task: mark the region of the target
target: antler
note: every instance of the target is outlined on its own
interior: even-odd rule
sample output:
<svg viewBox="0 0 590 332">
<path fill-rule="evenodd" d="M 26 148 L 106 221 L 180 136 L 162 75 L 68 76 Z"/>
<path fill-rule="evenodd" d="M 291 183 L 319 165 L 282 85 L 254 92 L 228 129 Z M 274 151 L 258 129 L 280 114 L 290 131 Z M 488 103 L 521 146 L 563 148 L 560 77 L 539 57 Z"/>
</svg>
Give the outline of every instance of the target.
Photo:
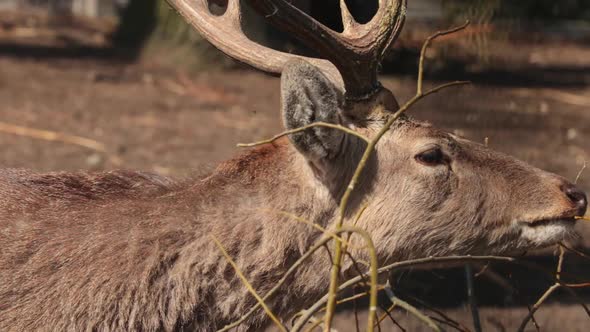
<svg viewBox="0 0 590 332">
<path fill-rule="evenodd" d="M 208 0 L 167 0 L 203 37 L 223 52 L 239 61 L 243 62 L 265 72 L 280 74 L 286 63 L 294 59 L 303 58 L 320 68 L 327 77 L 343 90 L 343 85 L 341 76 L 335 66 L 327 60 L 309 58 L 274 50 L 263 46 L 248 39 L 242 29 L 242 17 L 240 0 L 229 0 L 226 11 L 223 15 L 216 16 L 209 11 Z"/>
<path fill-rule="evenodd" d="M 365 101 L 381 88 L 377 76 L 380 63 L 392 42 L 397 38 L 405 20 L 406 6 L 407 0 L 379 0 L 379 8 L 374 17 L 366 24 L 357 23 L 351 14 L 344 0 L 340 0 L 340 4 L 344 31 L 340 33 L 328 28 L 285 0 L 247 0 L 257 12 L 264 16 L 270 23 L 299 39 L 305 45 L 315 50 L 327 60 L 303 57 L 266 48 L 248 39 L 241 28 L 240 0 L 229 0 L 226 12 L 220 16 L 211 15 L 206 0 L 168 0 L 190 24 L 194 26 L 204 37 L 225 53 L 238 60 L 270 73 L 280 73 L 287 62 L 296 58 L 303 58 L 317 66 L 334 82 L 345 89 L 347 101 Z"/>
<path fill-rule="evenodd" d="M 257 11 L 266 17 L 270 23 L 294 36 L 309 47 L 318 51 L 320 55 L 331 61 L 338 69 L 343 78 L 347 100 L 358 100 L 365 99 L 373 95 L 380 87 L 377 77 L 377 73 L 379 65 L 391 43 L 396 39 L 405 21 L 406 7 L 407 0 L 379 0 L 379 8 L 374 17 L 366 24 L 359 24 L 351 14 L 344 0 L 340 0 L 340 6 L 344 31 L 340 33 L 326 27 L 285 0 L 248 0 Z"/>
</svg>

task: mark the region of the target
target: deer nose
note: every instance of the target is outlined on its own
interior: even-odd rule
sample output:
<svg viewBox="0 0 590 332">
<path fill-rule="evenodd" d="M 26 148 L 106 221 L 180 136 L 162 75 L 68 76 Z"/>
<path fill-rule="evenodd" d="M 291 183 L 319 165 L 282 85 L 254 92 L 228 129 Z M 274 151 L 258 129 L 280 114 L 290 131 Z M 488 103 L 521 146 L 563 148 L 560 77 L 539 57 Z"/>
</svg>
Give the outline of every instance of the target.
<svg viewBox="0 0 590 332">
<path fill-rule="evenodd" d="M 575 185 L 570 183 L 567 183 L 562 186 L 562 190 L 568 198 L 575 206 L 578 210 L 578 216 L 584 216 L 586 212 L 587 206 L 587 197 L 585 193 Z"/>
</svg>

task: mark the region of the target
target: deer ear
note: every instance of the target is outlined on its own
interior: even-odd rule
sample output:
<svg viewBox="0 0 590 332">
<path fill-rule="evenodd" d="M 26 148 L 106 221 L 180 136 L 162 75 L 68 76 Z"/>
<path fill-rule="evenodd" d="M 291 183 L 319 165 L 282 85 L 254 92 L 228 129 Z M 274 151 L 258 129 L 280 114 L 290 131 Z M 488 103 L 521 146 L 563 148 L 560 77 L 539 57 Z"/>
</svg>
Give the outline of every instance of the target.
<svg viewBox="0 0 590 332">
<path fill-rule="evenodd" d="M 325 122 L 335 124 L 340 124 L 343 105 L 343 99 L 342 94 L 339 90 L 318 68 L 303 60 L 298 60 L 289 63 L 285 66 L 281 78 L 281 96 L 283 121 L 288 130 L 299 128 L 317 122 Z M 311 162 L 315 164 L 324 162 L 336 156 L 340 150 L 345 134 L 340 130 L 323 127 L 314 127 L 290 136 L 291 142 Z"/>
</svg>

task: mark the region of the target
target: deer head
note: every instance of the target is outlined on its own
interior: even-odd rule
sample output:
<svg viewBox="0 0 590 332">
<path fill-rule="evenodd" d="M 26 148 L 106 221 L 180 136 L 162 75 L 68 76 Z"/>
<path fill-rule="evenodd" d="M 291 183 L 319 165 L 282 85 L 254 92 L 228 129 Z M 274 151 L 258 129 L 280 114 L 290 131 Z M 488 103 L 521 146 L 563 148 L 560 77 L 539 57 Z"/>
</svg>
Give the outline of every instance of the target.
<svg viewBox="0 0 590 332">
<path fill-rule="evenodd" d="M 378 143 L 375 154 L 355 196 L 357 207 L 364 199 L 369 205 L 358 225 L 372 233 L 381 259 L 431 255 L 500 253 L 549 245 L 574 233 L 575 217 L 585 214 L 587 202 L 585 194 L 566 180 L 478 144 L 437 129 L 428 124 L 402 117 Z M 377 73 L 382 57 L 403 27 L 406 8 L 406 0 L 379 0 L 379 10 L 367 24 L 356 23 L 344 0 L 340 2 L 344 31 L 336 32 L 321 24 L 285 0 L 248 0 L 250 5 L 276 27 L 290 33 L 326 59 L 307 58 L 266 48 L 249 40 L 241 30 L 240 1 L 230 1 L 225 14 L 218 16 L 210 15 L 206 1 L 170 0 L 183 16 L 206 38 L 228 55 L 266 72 L 281 74 L 282 115 L 286 129 L 293 129 L 319 121 L 342 125 L 368 137 L 373 136 L 399 107 L 392 93 L 378 82 Z M 326 196 L 339 199 L 365 147 L 365 142 L 336 129 L 317 127 L 290 136 L 290 142 L 304 162 L 304 166 L 313 176 L 314 185 L 325 189 Z"/>
</svg>

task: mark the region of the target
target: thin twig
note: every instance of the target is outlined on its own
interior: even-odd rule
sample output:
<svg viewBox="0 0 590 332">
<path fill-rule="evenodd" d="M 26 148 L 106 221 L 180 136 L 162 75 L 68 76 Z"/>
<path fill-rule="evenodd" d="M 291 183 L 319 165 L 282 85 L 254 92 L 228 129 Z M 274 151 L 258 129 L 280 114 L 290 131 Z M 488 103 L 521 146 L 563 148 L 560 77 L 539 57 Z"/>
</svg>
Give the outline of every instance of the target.
<svg viewBox="0 0 590 332">
<path fill-rule="evenodd" d="M 259 295 L 244 275 L 237 265 L 230 256 L 220 242 L 215 236 L 211 234 L 211 237 L 214 242 L 228 262 L 233 268 L 240 279 L 245 286 L 263 308 L 266 313 L 277 326 L 281 331 L 287 332 L 287 329 L 274 314 Z"/>
<path fill-rule="evenodd" d="M 584 283 L 568 284 L 562 284 L 562 286 L 570 288 L 585 288 L 590 287 L 590 282 L 586 282 L 588 283 Z"/>
<path fill-rule="evenodd" d="M 417 95 L 422 94 L 423 75 L 424 67 L 424 63 L 426 52 L 429 46 L 432 41 L 439 37 L 457 32 L 464 29 L 468 26 L 470 22 L 466 21 L 463 25 L 443 31 L 439 31 L 432 35 L 427 38 L 422 47 L 420 56 L 419 61 L 419 68 L 417 84 Z"/>
<path fill-rule="evenodd" d="M 569 293 L 572 297 L 574 297 L 577 301 L 582 307 L 586 313 L 589 318 L 590 316 L 590 308 L 585 304 L 585 300 L 580 297 L 575 291 L 566 285 L 562 284 L 562 289 Z"/>
<path fill-rule="evenodd" d="M 590 254 L 588 254 L 572 247 L 570 247 L 565 244 L 561 242 L 560 241 L 560 245 L 566 249 L 584 258 L 590 259 Z"/>
<path fill-rule="evenodd" d="M 308 250 L 294 263 L 291 266 L 279 281 L 275 285 L 272 289 L 267 292 L 262 299 L 264 302 L 278 291 L 283 284 L 287 281 L 289 276 L 295 272 L 310 256 L 334 238 L 330 236 L 326 236 L 320 240 Z M 374 280 L 375 287 L 371 289 L 371 302 L 376 304 L 377 302 L 377 260 L 375 250 L 370 237 L 366 231 L 352 227 L 348 227 L 346 228 L 334 233 L 336 236 L 341 233 L 359 233 L 367 243 L 367 247 L 371 258 L 371 272 L 365 275 L 371 275 L 371 283 Z M 217 332 L 226 332 L 240 325 L 260 307 L 261 303 L 260 302 L 255 305 L 245 314 L 233 323 L 227 325 Z M 309 315 L 305 320 L 309 320 Z"/>
<path fill-rule="evenodd" d="M 1 122 L 0 123 L 0 131 L 6 133 L 33 138 L 49 141 L 54 141 L 76 145 L 100 152 L 106 153 L 107 151 L 106 146 L 102 143 L 95 140 L 59 132 L 52 131 L 32 128 Z"/>
<path fill-rule="evenodd" d="M 535 313 L 551 294 L 556 290 L 561 287 L 561 274 L 565 253 L 564 246 L 559 245 L 560 254 L 558 260 L 558 262 L 555 275 L 556 281 L 553 285 L 546 290 L 533 306 L 529 312 L 529 313 L 522 322 L 517 331 L 519 332 L 523 332 L 531 318 L 533 318 Z"/>
<path fill-rule="evenodd" d="M 524 331 L 525 328 L 531 318 L 533 318 L 534 314 L 544 302 L 554 291 L 560 287 L 560 285 L 556 283 L 547 289 L 547 291 L 543 293 L 543 294 L 532 307 L 529 313 L 525 318 L 521 324 L 517 331 L 520 332 Z"/>
<path fill-rule="evenodd" d="M 466 278 L 467 286 L 467 293 L 468 301 L 473 320 L 474 330 L 476 332 L 482 332 L 480 317 L 478 308 L 474 292 L 474 280 L 472 268 L 471 264 L 466 264 L 464 269 Z"/>
<path fill-rule="evenodd" d="M 290 130 L 285 131 L 272 137 L 272 138 L 252 143 L 240 143 L 236 145 L 239 147 L 252 147 L 271 143 L 279 139 L 279 138 L 297 133 L 316 127 L 325 127 L 340 130 L 344 132 L 357 137 L 368 143 L 369 139 L 361 134 L 353 130 L 343 126 L 330 123 L 322 122 L 315 122 L 308 125 L 297 128 Z"/>
<path fill-rule="evenodd" d="M 492 261 L 505 262 L 512 263 L 517 262 L 517 259 L 511 257 L 493 256 L 447 256 L 445 257 L 430 257 L 393 263 L 382 267 L 377 270 L 378 274 L 386 273 L 391 271 L 411 268 L 433 264 L 461 264 L 478 262 L 481 263 L 486 263 Z M 303 311 L 299 318 L 295 323 L 291 331 L 296 332 L 301 331 L 302 328 L 312 315 L 313 315 L 327 303 L 328 299 L 328 293 L 307 309 Z M 362 276 L 358 276 L 348 280 L 339 286 L 338 291 L 343 290 L 351 286 L 356 284 L 364 278 Z"/>
<path fill-rule="evenodd" d="M 365 249 L 363 248 L 359 248 L 352 246 L 352 244 L 348 241 L 321 226 L 306 219 L 285 211 L 277 211 L 277 213 L 281 214 L 288 217 L 289 218 L 296 221 L 310 226 L 320 231 L 326 235 L 330 236 L 338 240 L 338 241 L 342 241 L 345 245 L 350 246 L 356 249 Z"/>
<path fill-rule="evenodd" d="M 287 281 L 289 276 L 295 272 L 299 266 L 305 262 L 308 258 L 320 248 L 325 246 L 331 239 L 337 239 L 340 241 L 344 241 L 341 237 L 332 232 L 331 232 L 316 224 L 310 222 L 302 218 L 296 217 L 294 220 L 303 222 L 307 224 L 311 224 L 328 236 L 321 239 L 313 246 L 291 266 L 283 276 L 267 294 L 262 299 L 265 301 L 277 292 L 283 284 Z M 245 314 L 236 321 L 217 331 L 220 332 L 225 332 L 236 327 L 246 320 L 250 316 L 260 307 L 260 302 L 254 306 Z M 293 215 L 287 212 L 278 211 L 292 218 Z M 344 242 L 348 244 L 348 241 Z"/>
<path fill-rule="evenodd" d="M 367 322 L 367 332 L 373 331 L 375 319 L 377 308 L 377 296 L 378 278 L 378 274 L 377 270 L 378 264 L 376 251 L 371 237 L 368 232 L 362 229 L 355 227 L 347 226 L 349 227 L 343 227 L 338 231 L 342 232 L 355 233 L 362 237 L 368 247 L 369 251 L 370 261 L 370 293 L 369 310 Z M 327 309 L 326 315 L 331 314 Z"/>
<path fill-rule="evenodd" d="M 378 264 L 376 252 L 370 235 L 363 229 L 347 226 L 349 227 L 343 227 L 335 232 L 336 234 L 347 233 L 355 233 L 361 236 L 366 243 L 368 248 L 371 263 L 370 266 L 370 272 L 367 274 L 363 274 L 364 279 L 369 275 L 370 281 L 369 315 L 367 322 L 367 331 L 373 331 L 375 318 L 375 313 L 377 309 L 378 273 L 377 264 Z M 313 314 L 307 316 L 307 311 L 305 311 L 295 324 L 299 330 L 302 328 Z M 317 312 L 318 307 L 313 313 Z M 327 309 L 325 313 L 328 313 Z"/>
<path fill-rule="evenodd" d="M 337 304 L 339 305 L 351 302 L 353 302 L 358 299 L 368 296 L 370 296 L 370 290 L 368 290 L 361 293 L 359 293 L 346 298 L 341 299 L 337 300 Z M 383 290 L 383 286 L 378 286 L 377 289 L 378 291 Z M 321 308 L 315 313 L 325 311 L 325 308 Z M 302 313 L 301 312 L 296 315 L 298 317 L 302 315 Z"/>
<path fill-rule="evenodd" d="M 75 145 L 106 154 L 110 162 L 118 167 L 124 162 L 117 156 L 109 153 L 104 143 L 91 139 L 79 136 L 53 131 L 20 126 L 0 121 L 0 132 L 47 141 L 58 142 Z"/>
<path fill-rule="evenodd" d="M 322 322 L 322 320 L 317 319 L 314 317 L 313 317 L 309 320 L 313 323 L 312 324 L 306 331 L 307 332 L 311 332 L 316 328 L 320 326 Z"/>
<path fill-rule="evenodd" d="M 347 257 L 349 257 L 352 262 L 353 266 L 357 272 L 358 275 L 363 275 L 363 273 L 358 265 L 357 261 L 355 259 L 352 255 L 351 253 L 347 252 L 347 246 L 343 244 L 343 251 Z M 353 308 L 354 312 L 355 322 L 356 331 L 360 331 L 358 315 L 358 311 L 356 297 L 353 302 Z M 381 330 L 380 321 L 378 319 L 376 324 L 379 330 Z M 356 292 L 356 287 L 353 287 L 353 291 Z M 338 301 L 337 304 L 341 304 L 341 301 Z M 349 239 L 352 234 L 349 234 Z M 366 283 L 365 279 L 362 280 Z"/>
<path fill-rule="evenodd" d="M 427 316 L 430 318 L 434 321 L 438 323 L 446 325 L 453 328 L 458 331 L 463 331 L 455 325 L 451 323 L 450 324 L 447 320 L 443 319 L 433 316 Z M 443 330 L 444 332 L 444 329 Z"/>
<path fill-rule="evenodd" d="M 388 282 L 384 289 L 386 294 L 391 302 L 391 303 L 396 305 L 404 309 L 411 314 L 423 322 L 434 331 L 440 332 L 441 330 L 437 323 L 432 320 L 432 319 L 410 304 L 406 302 L 395 296 L 392 289 Z"/>
<path fill-rule="evenodd" d="M 360 324 L 358 314 L 358 307 L 357 300 L 356 297 L 353 301 L 353 309 L 355 324 L 355 328 L 357 332 L 360 331 Z"/>
<path fill-rule="evenodd" d="M 393 317 L 391 313 L 396 307 L 397 306 L 396 304 L 392 304 L 389 308 L 386 309 L 384 314 L 379 318 L 378 322 L 382 322 L 385 318 L 389 317 L 393 324 L 397 326 L 402 332 L 406 332 L 406 329 L 397 322 Z"/>
<path fill-rule="evenodd" d="M 340 305 L 341 304 L 347 303 L 352 301 L 353 302 L 356 300 L 364 297 L 370 295 L 370 291 L 363 291 L 365 292 L 355 294 L 349 297 L 342 299 L 338 300 L 337 303 L 338 304 Z"/>
<path fill-rule="evenodd" d="M 359 276 L 363 277 L 363 273 L 360 268 L 358 264 L 356 259 L 349 253 L 344 250 L 346 255 L 350 258 L 356 271 Z M 399 327 L 401 327 L 395 320 L 391 315 L 388 308 L 385 308 L 380 305 L 381 309 L 385 312 L 385 317 L 389 317 L 392 322 Z M 356 298 L 354 302 L 355 315 L 355 319 L 357 327 L 356 330 L 360 332 L 360 328 L 358 326 L 358 314 L 356 310 Z M 376 323 L 376 327 L 377 327 L 380 332 L 381 330 L 381 323 L 383 320 L 382 318 L 378 318 Z M 370 284 L 365 279 L 364 277 L 362 281 L 366 284 Z M 337 304 L 341 303 L 339 300 Z M 354 286 L 353 289 L 357 289 Z M 391 305 L 395 307 L 395 304 Z"/>
<path fill-rule="evenodd" d="M 488 269 L 489 268 L 489 264 L 485 264 L 478 272 L 474 274 L 474 277 L 477 278 L 484 274 Z"/>
<path fill-rule="evenodd" d="M 353 303 L 353 307 L 356 331 L 360 331 L 360 326 L 358 314 L 358 310 L 356 298 Z M 353 224 L 355 227 L 368 206 L 368 204 L 364 204 L 358 211 Z M 343 243 L 343 249 L 342 249 L 345 254 L 348 254 L 348 256 L 352 261 L 354 266 L 358 269 L 357 262 L 347 250 L 348 250 L 348 245 L 345 243 Z M 347 242 L 349 241 L 352 235 L 350 232 L 347 237 Z M 360 271 L 359 274 L 363 274 Z"/>
<path fill-rule="evenodd" d="M 393 324 L 397 326 L 400 330 L 405 331 L 405 329 L 396 321 L 391 312 L 395 307 L 395 305 L 393 304 L 388 308 L 384 308 L 382 305 L 381 307 L 384 312 L 384 315 L 390 319 Z M 380 324 L 382 322 L 382 318 L 377 321 L 377 324 Z"/>
<path fill-rule="evenodd" d="M 587 165 L 585 160 L 584 160 L 582 168 L 580 169 L 575 179 L 574 184 L 578 184 L 577 183 L 579 180 L 584 170 L 586 169 Z"/>
<path fill-rule="evenodd" d="M 407 294 L 403 295 L 410 298 L 417 303 L 440 316 L 442 318 L 437 320 L 436 317 L 430 316 L 433 319 L 443 323 L 454 328 L 459 331 L 463 332 L 467 332 L 471 331 L 460 323 L 454 320 L 447 315 L 443 312 L 433 307 L 427 303 L 414 296 Z"/>
<path fill-rule="evenodd" d="M 333 239 L 332 237 L 328 236 L 321 239 L 299 258 L 287 271 L 280 280 L 276 283 L 274 287 L 266 293 L 262 299 L 265 301 L 277 292 L 283 284 L 287 281 L 289 276 L 295 272 L 306 260 L 320 248 Z M 258 309 L 260 308 L 261 304 L 257 303 L 245 314 L 236 321 L 232 323 L 227 325 L 221 329 L 216 332 L 225 332 L 230 330 L 238 326 L 243 322 L 250 316 Z"/>
<path fill-rule="evenodd" d="M 532 312 L 532 308 L 531 306 L 527 304 L 527 309 L 529 313 L 530 314 L 531 314 L 531 321 L 533 324 L 537 332 L 541 332 L 540 327 L 535 317 L 530 313 Z"/>
<path fill-rule="evenodd" d="M 561 274 L 563 266 L 564 256 L 565 258 L 565 252 L 564 248 L 560 245 L 558 245 L 560 254 L 559 253 L 558 263 L 556 271 L 556 278 L 557 282 L 561 283 Z"/>
</svg>

